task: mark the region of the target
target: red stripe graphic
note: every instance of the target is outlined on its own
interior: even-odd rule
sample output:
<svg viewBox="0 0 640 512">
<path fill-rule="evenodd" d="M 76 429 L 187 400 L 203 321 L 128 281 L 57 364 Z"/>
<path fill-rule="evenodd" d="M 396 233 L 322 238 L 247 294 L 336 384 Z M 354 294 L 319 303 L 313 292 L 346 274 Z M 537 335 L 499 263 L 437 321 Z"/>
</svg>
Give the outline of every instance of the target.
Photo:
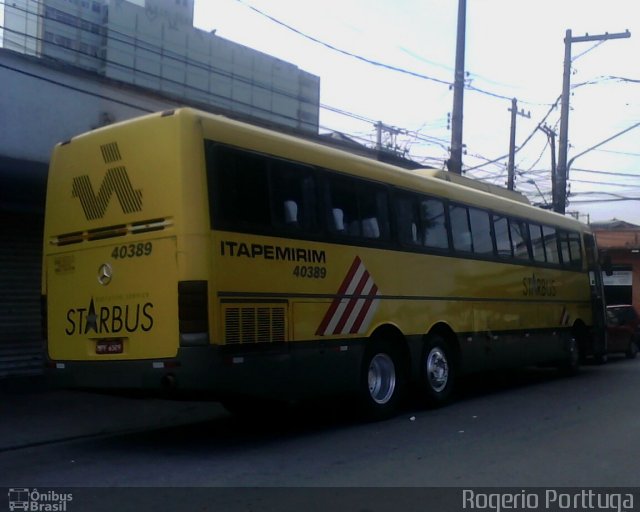
<svg viewBox="0 0 640 512">
<path fill-rule="evenodd" d="M 323 335 L 328 325 L 336 311 L 340 303 L 340 299 L 336 297 L 329 308 L 316 332 L 317 335 Z M 360 258 L 357 255 L 350 268 L 337 293 L 340 296 L 344 295 L 361 262 Z"/>
<path fill-rule="evenodd" d="M 348 320 L 351 313 L 355 307 L 357 302 L 356 300 L 349 300 L 348 304 L 337 325 L 335 328 L 335 332 L 342 332 L 345 325 Z M 369 273 L 365 270 L 354 292 L 354 295 L 360 295 L 370 277 Z"/>
<path fill-rule="evenodd" d="M 378 288 L 373 281 L 372 277 L 365 267 L 360 258 L 356 256 L 338 290 L 337 295 L 330 305 L 316 332 L 319 336 L 351 333 L 352 334 L 359 333 L 367 328 L 375 311 L 377 304 L 376 297 L 378 293 Z"/>
<path fill-rule="evenodd" d="M 376 285 L 374 285 L 368 299 L 366 299 L 365 303 L 350 332 L 352 334 L 359 332 L 360 327 L 361 327 L 366 316 L 374 302 L 373 298 L 377 293 L 378 289 Z"/>
</svg>

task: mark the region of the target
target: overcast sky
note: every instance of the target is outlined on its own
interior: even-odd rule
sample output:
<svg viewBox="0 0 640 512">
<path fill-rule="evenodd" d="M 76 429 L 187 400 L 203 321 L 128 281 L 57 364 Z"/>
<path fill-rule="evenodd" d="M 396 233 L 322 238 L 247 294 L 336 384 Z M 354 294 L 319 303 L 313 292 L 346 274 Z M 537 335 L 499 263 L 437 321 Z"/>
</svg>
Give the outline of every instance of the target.
<svg viewBox="0 0 640 512">
<path fill-rule="evenodd" d="M 494 164 L 485 163 L 508 153 L 511 97 L 531 116 L 517 118 L 516 146 L 526 143 L 515 157 L 518 174 L 516 188 L 535 202 L 550 201 L 550 151 L 547 138 L 536 126 L 546 117 L 547 125 L 559 132 L 560 108 L 551 109 L 561 93 L 565 31 L 570 28 L 575 36 L 631 31 L 631 38 L 573 44 L 571 113 L 569 127 L 569 159 L 640 121 L 640 1 L 633 0 L 467 0 L 466 66 L 470 87 L 464 93 L 464 168 L 474 168 L 465 175 L 505 185 L 507 157 Z M 454 96 L 448 84 L 453 81 L 458 1 L 454 0 L 254 0 L 195 0 L 195 25 L 206 30 L 216 29 L 218 35 L 295 64 L 321 78 L 321 130 L 338 130 L 370 142 L 376 137 L 373 122 L 379 121 L 411 132 L 397 140 L 412 158 L 440 169 L 448 156 L 451 135 L 447 120 Z M 614 217 L 640 224 L 640 201 L 583 202 L 605 199 L 640 198 L 640 127 L 576 159 L 570 173 L 571 193 L 568 210 L 589 214 L 591 221 L 609 220 Z M 360 57 L 422 75 L 418 77 L 372 64 L 328 48 L 310 38 Z M 304 35 L 295 32 L 281 24 L 289 25 Z"/>
</svg>

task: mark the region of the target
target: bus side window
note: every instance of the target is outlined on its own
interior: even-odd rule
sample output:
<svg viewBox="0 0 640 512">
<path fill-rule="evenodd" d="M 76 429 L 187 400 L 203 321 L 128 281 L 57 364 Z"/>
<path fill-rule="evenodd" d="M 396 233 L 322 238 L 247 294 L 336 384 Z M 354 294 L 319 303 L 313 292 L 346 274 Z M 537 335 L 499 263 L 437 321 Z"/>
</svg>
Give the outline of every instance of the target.
<svg viewBox="0 0 640 512">
<path fill-rule="evenodd" d="M 325 203 L 328 210 L 326 215 L 330 232 L 340 235 L 346 235 L 353 238 L 362 238 L 370 240 L 388 240 L 390 236 L 387 191 L 384 187 L 353 178 L 334 174 L 327 174 L 325 193 Z"/>
<path fill-rule="evenodd" d="M 494 214 L 493 217 L 493 224 L 497 254 L 499 258 L 511 258 L 513 254 L 512 249 L 510 236 L 508 218 Z"/>
<path fill-rule="evenodd" d="M 419 218 L 417 208 L 417 195 L 403 192 L 396 192 L 394 196 L 394 203 L 396 215 L 396 226 L 400 243 L 404 245 L 415 246 L 421 245 L 420 229 L 419 224 Z"/>
<path fill-rule="evenodd" d="M 420 203 L 420 219 L 424 246 L 436 249 L 449 249 L 449 243 L 445 207 L 442 200 L 434 198 L 423 199 Z"/>
<path fill-rule="evenodd" d="M 325 194 L 326 198 L 326 204 L 328 208 L 329 225 L 328 225 L 330 232 L 343 236 L 345 235 L 359 237 L 361 232 L 358 211 L 358 198 L 355 180 L 351 178 L 333 174 L 327 174 Z"/>
<path fill-rule="evenodd" d="M 469 223 L 468 210 L 465 206 L 451 204 L 449 210 L 450 214 L 453 245 L 454 249 L 458 251 L 471 252 L 473 249 L 471 234 L 471 229 Z"/>
<path fill-rule="evenodd" d="M 580 241 L 580 234 L 572 231 L 569 235 L 569 243 L 571 263 L 572 266 L 578 268 L 582 267 L 582 253 Z"/>
<path fill-rule="evenodd" d="M 387 189 L 383 187 L 365 182 L 360 182 L 358 185 L 358 199 L 359 215 L 362 225 L 362 236 L 369 239 L 374 239 L 389 240 L 390 234 L 388 196 Z"/>
<path fill-rule="evenodd" d="M 469 212 L 473 247 L 474 253 L 487 256 L 492 256 L 494 251 L 492 239 L 489 214 L 487 211 L 474 208 L 469 208 Z"/>
<path fill-rule="evenodd" d="M 544 240 L 542 232 L 542 227 L 538 224 L 530 223 L 529 228 L 532 248 L 534 260 L 538 262 L 546 262 Z"/>
<path fill-rule="evenodd" d="M 514 219 L 509 219 L 509 223 L 514 257 L 517 259 L 526 260 L 530 259 L 529 248 L 528 250 L 529 242 L 528 226 L 526 222 Z"/>
<path fill-rule="evenodd" d="M 558 242 L 556 228 L 544 225 L 542 227 L 546 255 L 548 264 L 549 263 L 559 264 L 560 260 L 558 246 Z"/>
<path fill-rule="evenodd" d="M 209 195 L 211 207 L 212 224 L 217 223 L 234 229 L 249 230 L 253 229 L 264 230 L 271 226 L 271 210 L 269 205 L 268 184 L 268 160 L 260 155 L 241 151 L 220 145 L 212 145 L 207 147 L 207 160 L 208 170 L 213 172 L 213 176 L 209 175 Z"/>
<path fill-rule="evenodd" d="M 307 233 L 316 231 L 317 224 L 316 201 L 316 190 L 314 177 L 312 169 L 302 165 L 276 159 L 271 159 L 269 187 L 271 199 L 273 224 L 274 229 L 284 228 L 288 230 L 301 231 Z"/>
<path fill-rule="evenodd" d="M 561 253 L 562 261 L 561 261 L 564 266 L 571 266 L 571 260 L 568 233 L 564 231 L 558 231 L 558 237 Z"/>
</svg>

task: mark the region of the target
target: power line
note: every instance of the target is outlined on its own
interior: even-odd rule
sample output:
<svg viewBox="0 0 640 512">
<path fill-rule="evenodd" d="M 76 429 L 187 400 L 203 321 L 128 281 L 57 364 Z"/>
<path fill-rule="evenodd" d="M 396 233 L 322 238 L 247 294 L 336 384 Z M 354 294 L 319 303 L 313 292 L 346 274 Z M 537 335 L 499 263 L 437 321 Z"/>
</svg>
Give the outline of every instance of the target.
<svg viewBox="0 0 640 512">
<path fill-rule="evenodd" d="M 538 130 L 546 121 L 549 116 L 552 112 L 557 106 L 562 96 L 558 96 L 556 100 L 550 107 L 546 114 L 529 135 L 522 144 L 515 148 L 515 153 L 517 153 L 531 140 Z M 482 164 L 472 167 L 465 169 L 465 173 L 466 172 L 477 169 L 485 165 L 498 162 L 506 158 L 510 155 L 508 153 L 499 157 L 488 161 Z"/>
<path fill-rule="evenodd" d="M 640 179 L 640 171 L 636 174 L 631 173 L 608 171 L 594 170 L 578 168 L 572 168 L 570 172 L 583 172 L 596 174 L 613 176 L 624 177 L 629 177 L 633 178 Z"/>
<path fill-rule="evenodd" d="M 438 78 L 368 58 L 343 49 L 312 36 L 268 14 L 243 0 L 235 0 L 239 3 L 276 24 L 283 27 L 292 32 L 315 43 L 341 54 L 375 66 L 387 69 L 396 72 L 437 83 L 451 87 L 452 85 L 451 81 Z M 510 101 L 511 97 L 506 96 L 473 86 L 470 84 L 465 84 L 465 88 L 491 97 Z M 539 103 L 522 100 L 521 102 L 526 104 L 539 105 Z"/>
<path fill-rule="evenodd" d="M 640 197 L 624 197 L 622 198 L 604 199 L 582 200 L 571 200 L 569 204 L 573 204 L 606 203 L 612 202 L 635 201 L 640 201 Z"/>
<path fill-rule="evenodd" d="M 631 83 L 640 83 L 640 79 L 633 79 L 625 77 L 613 76 L 610 75 L 605 78 Z"/>
<path fill-rule="evenodd" d="M 124 53 L 130 56 L 135 55 L 134 48 L 141 48 L 154 54 L 170 60 L 180 65 L 188 66 L 205 71 L 212 74 L 239 81 L 248 85 L 266 90 L 270 92 L 294 99 L 302 103 L 313 104 L 300 96 L 278 88 L 266 83 L 243 77 L 187 57 L 144 40 L 140 40 L 135 36 L 110 28 L 109 33 L 110 38 L 125 45 L 129 49 Z M 223 102 L 237 105 L 246 109 L 262 110 L 266 113 L 274 114 L 283 119 L 299 122 L 298 118 L 259 108 L 252 104 L 228 97 L 153 73 L 95 56 L 88 55 L 89 58 L 94 58 L 108 64 L 182 87 L 206 96 L 216 97 Z M 319 107 L 323 110 L 331 112 L 373 125 L 378 122 L 367 117 L 335 107 L 320 102 Z M 11 33 L 23 36 L 35 41 L 44 42 L 68 52 L 83 55 L 87 54 L 76 48 L 72 48 L 28 34 L 10 29 L 5 27 L 5 31 Z M 15 10 L 60 24 L 72 26 L 82 32 L 91 32 L 85 25 L 70 25 L 69 21 L 48 17 L 42 14 L 18 7 L 12 6 Z M 406 131 L 421 142 L 442 147 L 446 140 L 423 135 L 416 132 Z M 326 129 L 333 129 L 328 127 L 321 126 Z M 44 5 L 41 1 L 38 5 Z M 161 39 L 157 40 L 162 43 Z"/>
<path fill-rule="evenodd" d="M 606 182 L 589 180 L 577 179 L 572 178 L 570 183 L 575 183 L 594 184 L 599 185 L 605 187 L 623 187 L 628 190 L 631 188 L 640 188 L 640 185 L 636 186 L 630 186 L 626 183 Z M 604 193 L 606 192 L 601 192 Z"/>
<path fill-rule="evenodd" d="M 640 157 L 640 153 L 628 152 L 619 151 L 613 150 L 599 149 L 595 149 L 594 151 L 607 153 L 616 154 L 627 156 Z"/>
<path fill-rule="evenodd" d="M 444 85 L 450 87 L 452 82 L 412 71 L 370 59 L 342 49 L 303 32 L 296 28 L 288 24 L 283 22 L 259 9 L 242 0 L 235 0 L 246 7 L 273 22 L 313 42 L 323 46 L 331 50 L 366 63 L 398 72 Z"/>
</svg>

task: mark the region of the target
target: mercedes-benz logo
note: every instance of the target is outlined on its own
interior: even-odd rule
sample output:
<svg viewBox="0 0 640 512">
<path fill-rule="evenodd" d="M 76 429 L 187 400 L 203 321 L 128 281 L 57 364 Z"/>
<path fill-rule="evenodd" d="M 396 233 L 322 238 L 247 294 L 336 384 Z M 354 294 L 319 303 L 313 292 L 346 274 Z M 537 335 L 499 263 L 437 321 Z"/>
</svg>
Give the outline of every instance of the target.
<svg viewBox="0 0 640 512">
<path fill-rule="evenodd" d="M 108 285 L 111 281 L 113 276 L 113 270 L 111 265 L 107 263 L 101 265 L 99 269 L 97 278 L 99 283 L 104 286 Z"/>
</svg>

